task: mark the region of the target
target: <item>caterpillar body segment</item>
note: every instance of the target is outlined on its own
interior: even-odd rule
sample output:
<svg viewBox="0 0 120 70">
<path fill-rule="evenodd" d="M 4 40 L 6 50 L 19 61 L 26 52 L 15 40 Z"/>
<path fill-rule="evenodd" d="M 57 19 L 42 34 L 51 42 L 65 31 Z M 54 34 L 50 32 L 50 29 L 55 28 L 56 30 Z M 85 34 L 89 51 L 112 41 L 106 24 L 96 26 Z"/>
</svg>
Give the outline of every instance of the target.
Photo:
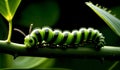
<svg viewBox="0 0 120 70">
<path fill-rule="evenodd" d="M 50 42 L 51 44 L 55 46 L 59 44 L 59 46 L 62 41 L 64 37 L 64 36 L 60 30 L 55 30 L 53 31 L 54 35 Z"/>
<path fill-rule="evenodd" d="M 44 36 L 43 40 L 48 43 L 51 41 L 54 35 L 52 29 L 47 27 L 43 27 L 45 28 L 42 28 L 43 33 L 44 31 Z"/>
</svg>

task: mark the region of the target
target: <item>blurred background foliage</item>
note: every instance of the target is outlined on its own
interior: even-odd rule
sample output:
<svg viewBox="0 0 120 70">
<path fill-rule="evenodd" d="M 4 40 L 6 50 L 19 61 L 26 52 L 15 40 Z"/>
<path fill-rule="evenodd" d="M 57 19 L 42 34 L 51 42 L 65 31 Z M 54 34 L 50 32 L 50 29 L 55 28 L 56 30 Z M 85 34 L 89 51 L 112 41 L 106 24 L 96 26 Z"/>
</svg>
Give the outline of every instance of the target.
<svg viewBox="0 0 120 70">
<path fill-rule="evenodd" d="M 23 31 L 27 34 L 29 34 L 29 32 L 28 32 L 30 24 L 33 23 L 33 28 L 39 27 L 48 26 L 54 29 L 59 28 L 57 29 L 66 30 L 70 30 L 78 29 L 82 27 L 92 27 L 96 29 L 99 29 L 101 33 L 102 32 L 105 37 L 106 45 L 110 45 L 119 46 L 120 44 L 120 38 L 106 25 L 104 21 L 99 18 L 89 7 L 85 5 L 85 1 L 86 2 L 90 0 L 77 0 L 72 1 L 60 0 L 22 0 L 22 1 L 14 17 L 13 22 L 13 28 L 17 28 L 22 30 Z M 90 59 L 73 59 L 75 58 L 69 59 L 65 58 L 61 59 L 50 58 L 32 57 L 19 57 L 15 59 L 12 64 L 13 64 L 11 68 L 62 68 L 74 70 L 105 70 L 109 68 L 114 62 L 115 61 L 111 61 L 105 60 L 102 64 L 99 59 L 94 60 Z M 119 19 L 120 17 L 120 5 L 118 1 L 116 0 L 112 1 L 108 0 L 92 0 L 90 1 L 94 3 L 95 4 L 99 3 L 98 4 L 112 10 L 112 14 L 115 14 Z M 1 16 L 0 17 L 0 39 L 6 39 L 8 30 L 8 25 L 3 23 L 7 23 L 5 19 Z M 12 37 L 12 41 L 18 43 L 23 43 L 24 41 L 24 36 L 21 34 L 15 31 L 13 31 Z M 5 63 L 1 61 L 4 59 L 2 55 L 0 55 L 0 66 L 2 65 L 1 63 Z M 119 70 L 120 69 L 119 64 L 120 66 L 120 62 L 115 68 L 115 70 Z"/>
</svg>

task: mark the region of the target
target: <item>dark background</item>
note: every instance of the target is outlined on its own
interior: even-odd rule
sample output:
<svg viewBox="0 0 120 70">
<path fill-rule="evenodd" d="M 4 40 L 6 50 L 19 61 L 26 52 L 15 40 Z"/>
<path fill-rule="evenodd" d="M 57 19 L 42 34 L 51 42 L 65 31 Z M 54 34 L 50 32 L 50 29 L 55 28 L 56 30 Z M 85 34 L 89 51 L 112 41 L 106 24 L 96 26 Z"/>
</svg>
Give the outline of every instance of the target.
<svg viewBox="0 0 120 70">
<path fill-rule="evenodd" d="M 13 26 L 14 28 L 18 28 L 20 29 L 27 34 L 30 32 L 28 32 L 29 28 L 29 26 L 32 22 L 34 25 L 33 29 L 34 28 L 37 26 L 38 27 L 49 26 L 54 29 L 57 28 L 61 30 L 71 30 L 69 31 L 76 29 L 80 29 L 78 28 L 84 27 L 89 28 L 87 27 L 92 27 L 96 29 L 100 30 L 100 32 L 102 32 L 105 37 L 106 45 L 112 45 L 116 46 L 120 45 L 120 40 L 118 36 L 106 25 L 104 21 L 97 16 L 86 4 L 85 6 L 85 2 L 88 2 L 89 0 L 55 0 L 33 0 L 22 0 L 22 1 L 14 17 L 13 22 Z M 56 68 L 67 68 L 75 70 L 81 69 L 82 70 L 107 70 L 114 62 L 115 61 L 111 61 L 105 60 L 104 63 L 102 63 L 98 60 L 86 59 L 56 59 L 56 64 L 53 66 Z M 38 17 L 40 13 L 35 10 L 34 10 L 29 11 L 28 7 L 32 4 L 36 4 L 41 5 L 42 3 L 42 9 L 43 9 L 47 7 L 43 7 L 47 4 L 43 5 L 47 2 L 49 3 L 54 2 L 56 7 L 56 5 L 57 5 L 58 16 L 59 17 L 55 18 L 54 22 L 44 24 L 44 22 L 40 22 L 32 21 L 32 19 L 37 19 L 33 17 L 35 15 L 33 14 L 38 14 Z M 110 9 L 117 6 L 120 6 L 118 1 L 116 0 L 90 0 L 95 4 L 99 3 L 98 4 L 107 8 Z M 14 31 L 13 30 L 12 41 L 19 43 L 23 43 L 24 41 L 24 36 L 18 32 Z M 51 19 L 51 18 L 47 16 L 44 17 L 44 20 L 47 22 L 48 19 L 52 20 Z M 120 65 L 119 63 L 115 68 L 115 70 L 119 70 L 120 69 L 119 65 Z M 29 22 L 23 22 L 21 21 L 26 20 L 31 21 Z M 25 16 L 30 16 L 26 19 L 22 18 L 25 17 L 27 17 Z M 28 15 L 24 14 L 24 12 L 25 12 L 29 13 Z M 44 25 L 39 25 L 39 23 L 43 24 Z M 33 11 L 33 13 L 30 13 L 31 11 Z M 45 13 L 42 15 L 44 16 L 44 14 L 48 14 L 46 13 Z M 48 10 L 49 5 L 47 8 Z M 56 10 L 56 8 L 55 7 L 55 12 Z M 53 10 L 54 12 L 54 9 L 50 9 Z M 53 12 L 51 15 L 54 14 Z M 31 19 L 31 20 L 29 19 L 30 17 Z M 52 7 L 54 7 L 53 5 Z"/>
</svg>

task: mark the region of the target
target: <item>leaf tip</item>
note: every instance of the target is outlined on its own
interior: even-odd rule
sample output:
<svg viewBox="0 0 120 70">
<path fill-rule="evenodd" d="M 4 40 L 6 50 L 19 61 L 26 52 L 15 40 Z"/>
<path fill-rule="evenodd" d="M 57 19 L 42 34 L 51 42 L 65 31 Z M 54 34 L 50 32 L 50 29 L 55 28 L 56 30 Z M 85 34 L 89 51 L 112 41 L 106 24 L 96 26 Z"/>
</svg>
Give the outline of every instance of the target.
<svg viewBox="0 0 120 70">
<path fill-rule="evenodd" d="M 92 4 L 92 2 L 90 0 L 89 2 L 85 2 L 86 5 Z"/>
</svg>

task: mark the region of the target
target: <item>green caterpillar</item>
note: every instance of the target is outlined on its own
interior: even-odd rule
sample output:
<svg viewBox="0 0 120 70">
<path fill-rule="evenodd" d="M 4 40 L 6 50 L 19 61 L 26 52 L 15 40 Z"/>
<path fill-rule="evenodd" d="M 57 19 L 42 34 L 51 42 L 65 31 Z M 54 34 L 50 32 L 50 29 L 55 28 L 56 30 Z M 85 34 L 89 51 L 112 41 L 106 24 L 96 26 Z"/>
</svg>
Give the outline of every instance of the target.
<svg viewBox="0 0 120 70">
<path fill-rule="evenodd" d="M 104 37 L 98 30 L 91 28 L 86 29 L 88 28 L 82 28 L 78 30 L 73 30 L 72 32 L 68 31 L 63 31 L 62 33 L 62 31 L 57 29 L 53 30 L 51 28 L 47 27 L 43 27 L 42 29 L 39 28 L 35 29 L 28 35 L 24 38 L 24 44 L 29 48 L 35 47 L 44 43 L 48 43 L 46 44 L 50 45 L 54 46 L 53 45 L 57 47 L 58 46 L 62 47 L 64 46 L 68 46 L 68 48 L 71 44 L 72 46 L 76 45 L 79 45 L 83 43 L 92 43 L 96 45 L 96 46 L 94 47 L 99 48 L 103 47 L 105 42 L 104 39 Z"/>
</svg>

